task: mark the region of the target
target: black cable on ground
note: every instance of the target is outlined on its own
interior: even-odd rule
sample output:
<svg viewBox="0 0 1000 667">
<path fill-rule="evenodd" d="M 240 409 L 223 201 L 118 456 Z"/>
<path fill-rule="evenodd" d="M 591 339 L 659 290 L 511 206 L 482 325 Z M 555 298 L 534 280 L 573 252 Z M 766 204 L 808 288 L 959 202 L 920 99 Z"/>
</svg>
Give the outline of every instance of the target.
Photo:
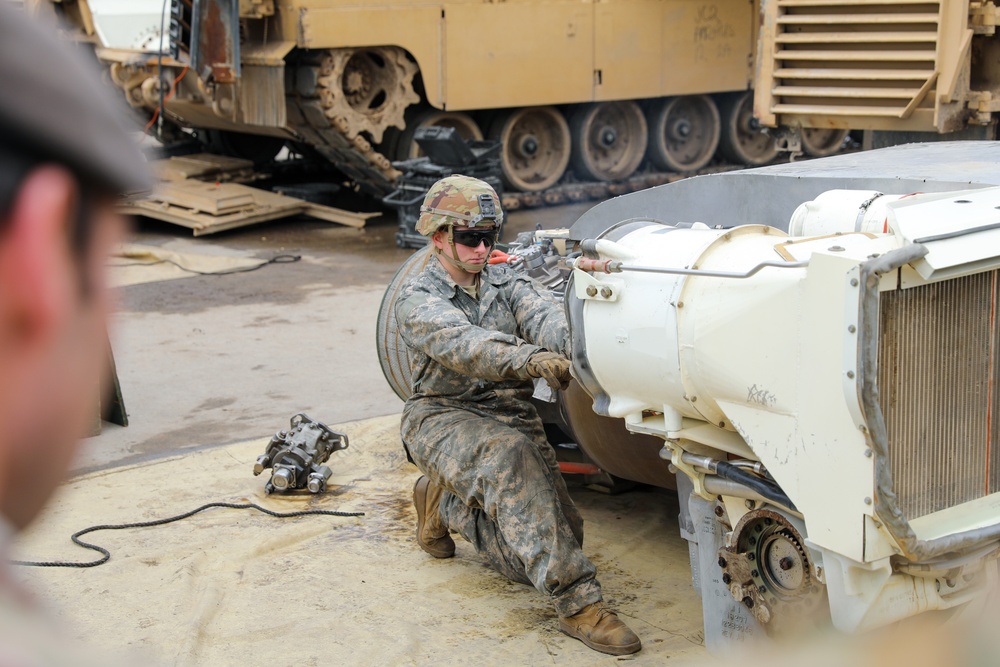
<svg viewBox="0 0 1000 667">
<path fill-rule="evenodd" d="M 234 509 L 254 509 L 273 517 L 282 518 L 288 518 L 312 515 L 322 515 L 344 517 L 364 516 L 364 512 L 344 512 L 325 510 L 306 510 L 283 513 L 273 511 L 252 503 L 239 504 L 215 502 L 206 504 L 191 511 L 171 517 L 152 521 L 124 524 L 108 524 L 89 527 L 75 533 L 70 537 L 76 545 L 104 554 L 101 558 L 90 562 L 77 562 L 55 561 L 40 562 L 24 561 L 9 561 L 14 565 L 38 567 L 72 567 L 85 568 L 98 566 L 108 561 L 111 555 L 107 549 L 78 539 L 85 534 L 102 530 L 117 530 L 158 526 L 182 520 L 207 509 L 215 507 Z"/>
<path fill-rule="evenodd" d="M 255 271 L 270 264 L 293 263 L 302 260 L 300 255 L 281 254 L 273 257 L 258 265 L 247 267 L 241 267 L 212 272 L 203 272 L 188 268 L 175 261 L 167 259 L 163 259 L 150 262 L 140 262 L 118 263 L 111 264 L 112 267 L 151 266 L 162 263 L 169 263 L 179 268 L 184 271 L 199 275 L 225 275 Z"/>
</svg>

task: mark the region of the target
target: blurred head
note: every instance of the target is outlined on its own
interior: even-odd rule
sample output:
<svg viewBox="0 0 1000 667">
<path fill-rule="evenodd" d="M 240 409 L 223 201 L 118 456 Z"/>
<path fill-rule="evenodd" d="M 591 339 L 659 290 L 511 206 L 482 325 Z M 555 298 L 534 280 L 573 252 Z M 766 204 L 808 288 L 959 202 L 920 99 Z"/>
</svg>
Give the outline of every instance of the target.
<svg viewBox="0 0 1000 667">
<path fill-rule="evenodd" d="M 431 238 L 433 252 L 456 271 L 472 274 L 482 271 L 498 238 L 503 220 L 503 213 L 498 196 L 492 186 L 481 180 L 465 176 L 455 175 L 439 180 L 429 190 L 421 207 L 421 215 L 416 226 L 418 232 Z"/>
<path fill-rule="evenodd" d="M 118 110 L 102 95 L 99 77 L 83 65 L 84 59 L 56 37 L 52 30 L 35 23 L 5 3 L 0 3 L 0 104 L 0 380 L 0 514 L 20 529 L 30 522 L 62 480 L 73 459 L 77 442 L 97 418 L 100 376 L 107 368 L 107 320 L 111 305 L 104 274 L 106 256 L 124 234 L 125 224 L 113 207 L 120 192 L 148 188 L 145 161 L 120 124 Z"/>
</svg>

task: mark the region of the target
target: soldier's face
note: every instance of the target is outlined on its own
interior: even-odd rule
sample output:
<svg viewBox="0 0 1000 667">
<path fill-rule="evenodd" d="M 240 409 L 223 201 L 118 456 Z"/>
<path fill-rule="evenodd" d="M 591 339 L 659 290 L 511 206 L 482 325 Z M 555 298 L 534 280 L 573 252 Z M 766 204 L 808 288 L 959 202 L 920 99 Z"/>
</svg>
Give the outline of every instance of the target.
<svg viewBox="0 0 1000 667">
<path fill-rule="evenodd" d="M 453 249 L 448 241 L 448 234 L 447 229 L 439 229 L 432 237 L 432 241 L 438 249 L 461 262 L 473 265 L 479 265 L 479 269 L 468 272 L 478 273 L 486 263 L 493 246 L 483 240 L 474 247 L 455 242 Z M 454 235 L 461 236 L 464 232 L 475 231 L 482 231 L 482 228 L 472 230 L 465 226 L 455 226 Z"/>
</svg>

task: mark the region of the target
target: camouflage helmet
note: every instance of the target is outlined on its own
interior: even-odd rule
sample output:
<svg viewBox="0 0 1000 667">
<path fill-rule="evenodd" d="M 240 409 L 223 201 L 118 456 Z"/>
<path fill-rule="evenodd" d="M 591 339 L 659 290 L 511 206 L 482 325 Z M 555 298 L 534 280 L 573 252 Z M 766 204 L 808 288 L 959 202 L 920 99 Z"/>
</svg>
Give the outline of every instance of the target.
<svg viewBox="0 0 1000 667">
<path fill-rule="evenodd" d="M 430 236 L 442 226 L 462 226 L 475 227 L 479 225 L 500 228 L 504 219 L 499 197 L 493 187 L 484 181 L 463 175 L 453 175 L 441 179 L 431 186 L 421 207 L 421 214 L 415 226 L 417 232 L 425 236 Z"/>
</svg>

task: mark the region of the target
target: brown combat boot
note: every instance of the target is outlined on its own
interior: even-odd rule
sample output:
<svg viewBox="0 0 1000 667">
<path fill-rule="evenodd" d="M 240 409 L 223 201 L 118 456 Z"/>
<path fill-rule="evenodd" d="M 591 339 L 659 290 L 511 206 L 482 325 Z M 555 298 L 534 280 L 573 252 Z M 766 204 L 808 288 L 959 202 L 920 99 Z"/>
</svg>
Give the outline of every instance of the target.
<svg viewBox="0 0 1000 667">
<path fill-rule="evenodd" d="M 641 642 L 635 633 L 617 617 L 616 613 L 606 606 L 602 600 L 585 607 L 575 615 L 568 617 L 560 617 L 560 628 L 562 632 L 581 641 L 589 647 L 597 651 L 613 655 L 624 655 L 638 652 L 641 648 Z"/>
<path fill-rule="evenodd" d="M 416 539 L 420 548 L 436 558 L 449 558 L 454 556 L 456 547 L 447 527 L 443 525 L 438 507 L 444 490 L 434 484 L 425 476 L 421 476 L 415 484 L 413 494 L 418 519 L 416 533 Z"/>
</svg>

